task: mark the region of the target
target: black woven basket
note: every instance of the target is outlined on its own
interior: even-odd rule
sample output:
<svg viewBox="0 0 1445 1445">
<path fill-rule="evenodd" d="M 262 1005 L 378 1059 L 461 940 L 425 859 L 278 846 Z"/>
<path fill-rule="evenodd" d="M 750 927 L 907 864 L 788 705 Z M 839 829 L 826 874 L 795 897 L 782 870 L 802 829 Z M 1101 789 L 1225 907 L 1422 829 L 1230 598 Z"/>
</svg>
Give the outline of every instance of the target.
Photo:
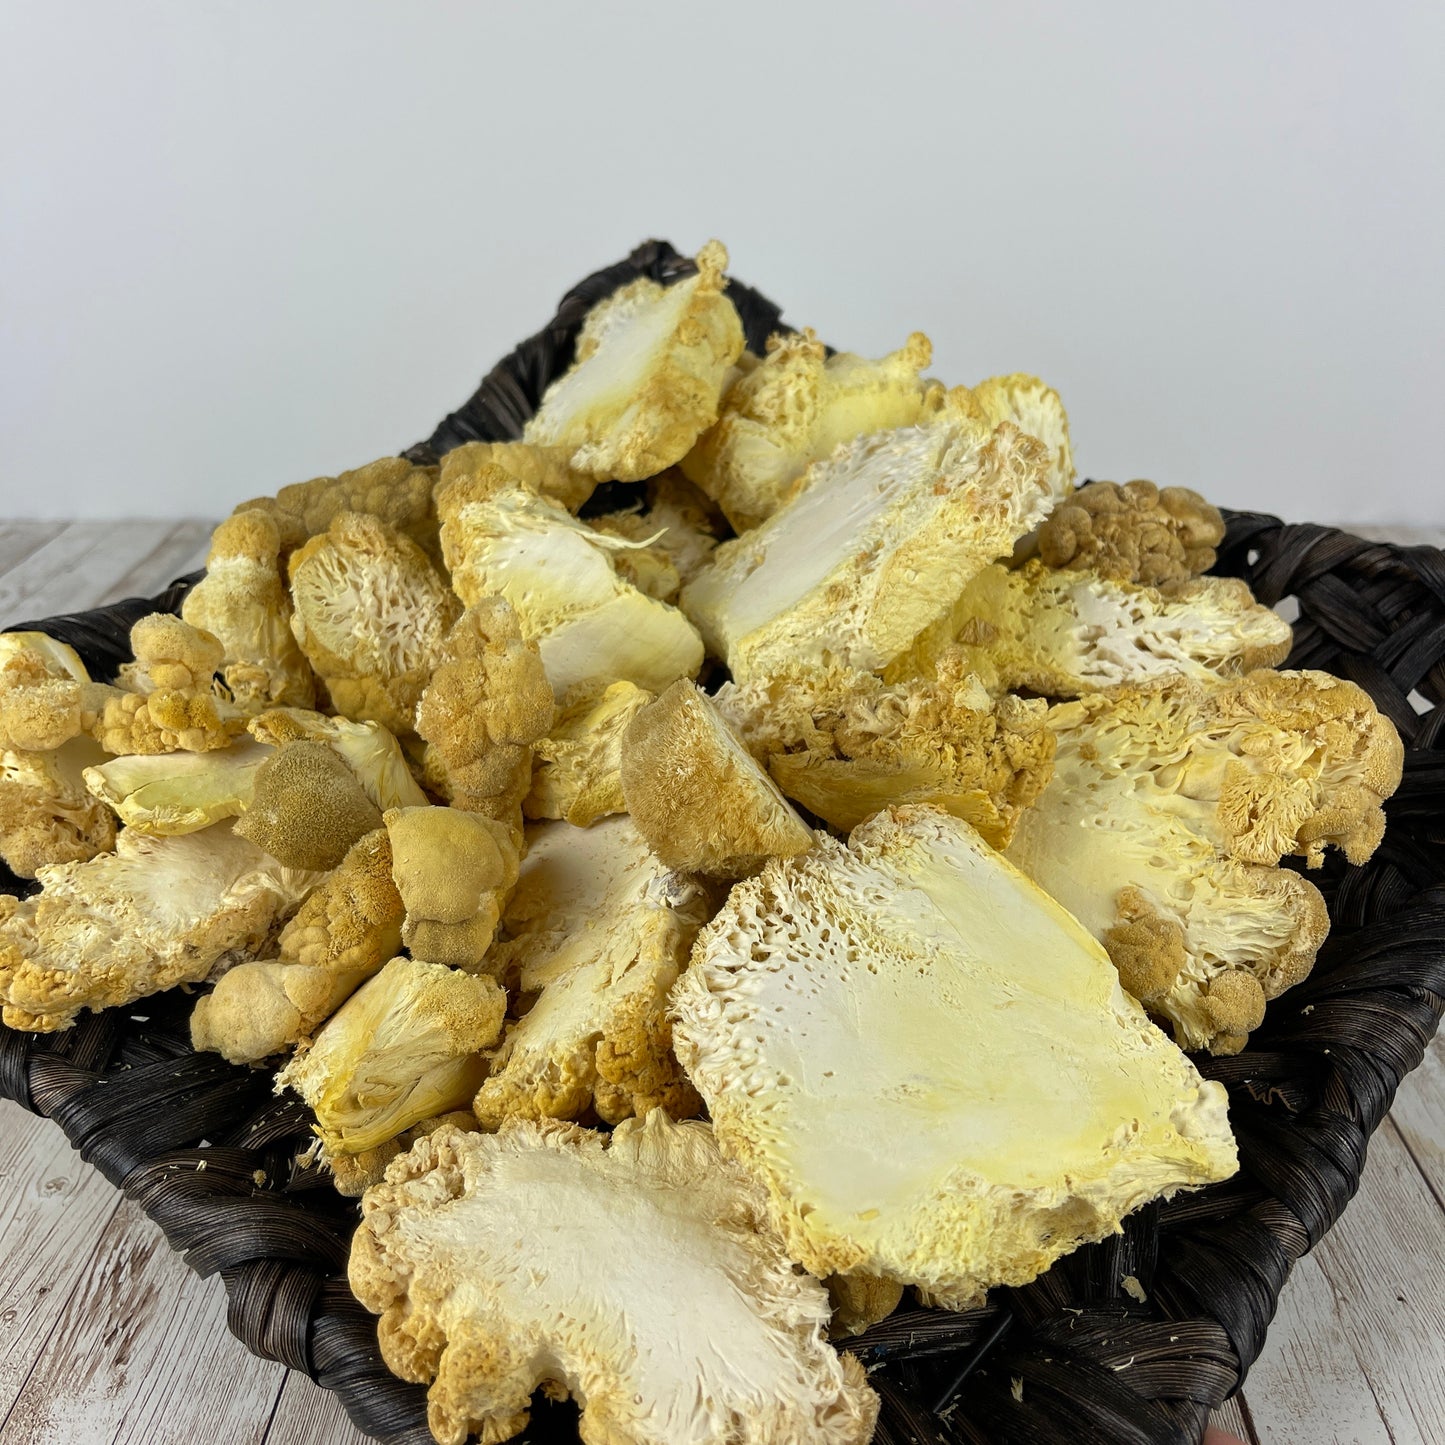
<svg viewBox="0 0 1445 1445">
<path fill-rule="evenodd" d="M 1290 665 L 1325 669 L 1363 685 L 1407 742 L 1404 783 L 1389 804 L 1385 843 L 1363 868 L 1334 859 L 1318 874 L 1334 927 L 1310 978 L 1279 1000 L 1238 1057 L 1196 1060 L 1205 1074 L 1226 1084 L 1242 1167 L 1235 1179 L 1138 1211 L 1115 1238 L 1077 1251 L 1027 1288 L 994 1291 L 986 1308 L 960 1313 L 906 1307 L 853 1342 L 883 1400 L 877 1445 L 1020 1442 L 1036 1445 L 1191 1445 L 1257 1356 L 1288 1270 L 1337 1220 L 1358 1184 L 1368 1144 L 1405 1074 L 1419 1063 L 1445 1005 L 1445 554 L 1428 547 L 1395 547 L 1258 514 L 1232 514 L 1216 571 L 1244 578 L 1266 604 L 1294 596 L 1300 608 Z M 0 1093 L 58 1122 L 81 1155 L 146 1210 L 199 1274 L 220 1274 L 229 1297 L 229 1327 L 253 1352 L 304 1372 L 337 1393 L 359 1428 L 392 1445 L 429 1445 L 424 1390 L 393 1378 L 380 1360 L 374 1320 L 349 1294 L 344 1268 L 357 1208 L 295 1157 L 311 1138 L 301 1103 L 272 1097 L 270 1075 L 190 1050 L 187 997 L 174 992 L 146 1001 L 143 1018 L 123 1008 L 86 1016 L 69 1032 L 38 1036 L 0 1030 Z M 652 242 L 568 292 L 553 323 L 502 361 L 465 405 L 408 455 L 425 462 L 465 440 L 516 437 L 549 381 L 569 364 L 582 316 L 596 300 L 640 274 L 668 283 L 692 270 L 666 243 Z M 127 658 L 129 624 L 155 608 L 177 609 L 191 577 L 154 599 L 134 599 L 97 612 L 24 624 L 70 641 L 100 677 Z M 538 1398 L 524 1441 L 576 1442 L 576 1409 Z M 757 293 L 732 283 L 752 349 L 780 326 L 780 311 Z M 1144 1285 L 1143 1303 L 1122 1290 L 1127 1275 Z"/>
</svg>

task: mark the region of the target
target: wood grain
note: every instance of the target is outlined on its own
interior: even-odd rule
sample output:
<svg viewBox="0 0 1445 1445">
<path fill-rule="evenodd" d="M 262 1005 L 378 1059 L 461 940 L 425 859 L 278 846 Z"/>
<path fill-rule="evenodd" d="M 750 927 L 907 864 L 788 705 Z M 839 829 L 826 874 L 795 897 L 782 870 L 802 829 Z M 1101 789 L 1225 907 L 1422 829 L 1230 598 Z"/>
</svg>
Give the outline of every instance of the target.
<svg viewBox="0 0 1445 1445">
<path fill-rule="evenodd" d="M 1388 1429 L 1362 1372 L 1351 1341 L 1350 1322 L 1343 1312 L 1318 1258 L 1309 1255 L 1298 1263 L 1284 1287 L 1264 1350 L 1250 1372 L 1244 1391 L 1259 1445 L 1390 1445 Z"/>
<path fill-rule="evenodd" d="M 1445 1434 L 1445 1216 L 1422 1178 L 1392 1121 L 1387 1120 L 1371 1141 L 1368 1167 L 1347 1217 L 1353 1227 L 1348 1237 L 1332 1232 L 1322 1240 L 1316 1251 L 1349 1326 L 1350 1342 L 1395 1445 L 1439 1445 Z"/>
<path fill-rule="evenodd" d="M 1392 1117 L 1411 1156 L 1441 1207 L 1445 1211 L 1445 1032 L 1433 1040 L 1420 1067 L 1404 1080 L 1393 1107 Z"/>
<path fill-rule="evenodd" d="M 0 577 L 5 575 L 32 553 L 58 535 L 69 524 L 58 522 L 9 522 L 0 527 Z"/>
<path fill-rule="evenodd" d="M 179 523 L 157 541 L 152 551 L 133 565 L 126 574 L 111 584 L 92 605 L 103 605 L 133 595 L 151 595 L 176 577 L 203 565 L 214 524 L 200 519 L 191 519 Z"/>
<path fill-rule="evenodd" d="M 7 1101 L 0 1101 L 0 1258 L 5 1262 L 0 1278 L 0 1421 L 9 1413 L 63 1314 L 85 1271 L 93 1245 L 117 1209 L 121 1198 L 105 1179 L 77 1157 L 59 1127 Z"/>
<path fill-rule="evenodd" d="M 1265 1348 L 1251 1372 L 1244 1392 L 1261 1445 L 1316 1445 L 1328 1441 L 1362 1445 L 1438 1445 L 1445 1432 L 1445 1218 L 1389 1120 L 1374 1136 L 1359 1192 L 1340 1223 L 1291 1273 Z"/>
<path fill-rule="evenodd" d="M 155 1445 L 161 1442 L 224 1441 L 231 1445 L 260 1445 L 285 1371 L 281 1365 L 252 1356 L 226 1331 L 224 1294 L 217 1280 L 200 1280 L 172 1253 L 161 1231 L 134 1204 L 123 1202 L 97 1241 L 70 1304 L 10 1412 L 3 1437 L 7 1445 Z"/>
<path fill-rule="evenodd" d="M 22 619 L 37 618 L 91 607 L 115 585 L 136 574 L 136 569 L 158 550 L 174 530 L 175 524 L 138 521 L 120 521 L 112 523 L 70 524 L 0 577 L 0 626 Z"/>
<path fill-rule="evenodd" d="M 369 1445 L 373 1438 L 364 1434 L 353 1425 L 335 1395 L 320 1388 L 306 1376 L 293 1371 L 287 1374 L 263 1445 Z"/>
<path fill-rule="evenodd" d="M 1254 1433 L 1246 1413 L 1242 1396 L 1238 1395 L 1213 1412 L 1210 1423 L 1213 1427 L 1234 1436 L 1248 1445 L 1262 1445 Z"/>
</svg>

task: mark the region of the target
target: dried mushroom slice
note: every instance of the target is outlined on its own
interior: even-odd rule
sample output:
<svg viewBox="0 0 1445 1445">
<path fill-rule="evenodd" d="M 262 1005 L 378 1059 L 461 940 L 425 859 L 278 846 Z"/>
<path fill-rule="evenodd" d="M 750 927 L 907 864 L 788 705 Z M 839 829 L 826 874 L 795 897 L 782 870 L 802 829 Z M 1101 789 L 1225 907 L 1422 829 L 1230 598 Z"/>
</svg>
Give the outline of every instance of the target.
<svg viewBox="0 0 1445 1445">
<path fill-rule="evenodd" d="M 623 736 L 633 717 L 653 700 L 652 694 L 628 682 L 616 682 L 595 698 L 590 697 L 559 713 L 548 737 L 534 744 L 535 765 L 532 774 L 531 789 L 522 806 L 529 819 L 561 818 L 578 827 L 586 827 L 601 817 L 626 811 L 620 773 Z"/>
<path fill-rule="evenodd" d="M 247 713 L 279 705 L 309 707 L 315 703 L 314 677 L 290 627 L 293 610 L 280 565 L 281 531 L 269 511 L 254 509 L 237 513 L 219 525 L 213 533 L 204 575 L 185 597 L 181 615 L 186 622 L 215 636 L 225 649 L 220 672 L 235 704 Z"/>
<path fill-rule="evenodd" d="M 518 875 L 518 845 L 510 824 L 458 808 L 428 806 L 389 810 L 384 817 L 393 855 L 393 877 L 407 910 L 402 939 L 414 957 L 470 969 L 478 967 L 491 944 L 505 899 Z"/>
<path fill-rule="evenodd" d="M 366 794 L 354 772 L 338 754 L 323 743 L 302 740 L 272 753 L 256 770 L 250 802 L 234 826 L 237 834 L 250 840 L 287 867 L 324 871 L 337 867 L 355 842 L 381 825 L 382 815 Z"/>
<path fill-rule="evenodd" d="M 149 837 L 127 829 L 118 834 L 115 850 L 86 861 L 40 868 L 41 892 L 23 900 L 0 898 L 0 991 L 6 1025 L 35 1032 L 69 1028 L 80 1011 L 122 1005 L 178 984 L 202 981 L 216 969 L 261 953 L 276 927 L 308 893 L 317 875 L 282 867 L 224 824 L 179 837 Z"/>
<path fill-rule="evenodd" d="M 719 419 L 680 463 L 684 474 L 717 501 L 735 530 L 742 532 L 761 523 L 787 500 L 793 487 L 810 465 L 828 456 L 841 443 L 866 434 L 914 425 L 943 390 L 920 375 L 931 359 L 932 346 L 922 333 L 913 333 L 902 348 L 874 362 L 847 352 L 830 356 L 811 330 L 772 336 L 765 358 L 736 377 L 725 394 Z"/>
<path fill-rule="evenodd" d="M 698 940 L 692 967 L 674 991 L 676 1051 L 708 1106 L 722 1147 L 764 1185 L 790 1256 L 816 1274 L 867 1274 L 918 1286 L 949 1308 L 971 1308 L 995 1284 L 1025 1284 L 1071 1248 L 1114 1232 L 1125 1215 L 1150 1200 L 1231 1175 L 1237 1167 L 1222 1085 L 1206 1081 L 1124 992 L 1104 950 L 1074 920 L 961 822 L 935 809 L 908 807 L 882 813 L 854 832 L 847 849 L 827 838 L 803 858 L 778 861 L 739 886 Z"/>
<path fill-rule="evenodd" d="M 94 764 L 84 769 L 84 783 L 94 797 L 109 806 L 127 827 L 138 832 L 158 836 L 172 836 L 193 832 L 244 813 L 253 799 L 258 771 L 276 753 L 274 748 L 245 738 L 227 748 L 203 753 L 177 753 L 123 756 L 105 761 L 98 751 Z"/>
<path fill-rule="evenodd" d="M 497 1040 L 505 1010 L 505 994 L 492 978 L 464 973 L 441 964 L 396 957 L 359 988 L 323 1026 L 308 1049 L 298 1052 L 274 1080 L 277 1091 L 293 1087 L 315 1111 L 317 1134 L 327 1156 L 359 1154 L 378 1147 L 420 1121 L 467 1105 L 485 1072 L 481 1052 Z"/>
<path fill-rule="evenodd" d="M 195 1050 L 219 1052 L 232 1063 L 254 1063 L 292 1046 L 315 1031 L 366 979 L 374 975 L 400 948 L 404 908 L 391 877 L 392 857 L 386 832 L 377 829 L 353 846 L 340 866 L 324 878 L 281 932 L 276 959 L 242 962 L 222 975 L 212 992 L 198 999 L 191 1018 L 191 1040 Z"/>
<path fill-rule="evenodd" d="M 1041 443 L 1046 453 L 1046 476 L 1052 498 L 1056 503 L 1070 496 L 1076 475 L 1067 416 L 1058 393 L 1036 377 L 1017 373 L 986 379 L 966 392 L 968 408 L 990 429 L 1006 421 Z"/>
<path fill-rule="evenodd" d="M 713 701 L 788 797 L 844 832 L 889 804 L 918 803 L 935 805 L 972 824 L 992 846 L 1002 847 L 1011 837 L 1020 812 L 1035 801 L 1051 774 L 1054 740 L 1046 722 L 1047 703 L 1008 695 L 995 701 L 952 655 L 942 660 L 936 677 L 889 685 L 870 673 L 790 668 L 749 684 L 725 684 Z"/>
<path fill-rule="evenodd" d="M 322 742 L 332 749 L 352 770 L 367 797 L 379 809 L 425 805 L 429 801 L 411 773 L 396 737 L 384 726 L 376 721 L 357 722 L 301 708 L 275 708 L 249 720 L 247 729 L 255 740 L 278 747 L 301 741 Z"/>
<path fill-rule="evenodd" d="M 500 1442 L 524 1430 L 534 1389 L 573 1395 L 582 1407 L 582 1438 L 635 1445 L 865 1445 L 871 1435 L 878 1403 L 855 1359 L 836 1354 L 822 1336 L 829 1308 L 821 1285 L 796 1272 L 766 1224 L 761 1194 L 720 1157 L 706 1124 L 674 1124 L 655 1112 L 644 1121 L 627 1121 L 607 1137 L 557 1122 L 514 1124 L 499 1134 L 464 1134 L 446 1127 L 419 1141 L 362 1200 L 363 1222 L 353 1241 L 349 1275 L 355 1296 L 381 1318 L 378 1333 L 386 1364 L 404 1379 L 428 1384 L 428 1422 L 440 1445 L 460 1445 L 471 1435 Z"/>
<path fill-rule="evenodd" d="M 1288 655 L 1292 637 L 1290 625 L 1270 609 L 1256 602 L 1245 583 L 1233 578 L 1200 578 L 1165 591 L 1109 579 L 1088 571 L 1052 570 L 1035 559 L 1016 571 L 996 564 L 981 571 L 942 618 L 886 671 L 889 678 L 932 675 L 944 653 L 952 653 L 994 693 L 1023 688 L 1059 698 L 1179 678 L 1206 681 L 1212 677 L 1236 677 L 1254 668 L 1273 666 Z"/>
<path fill-rule="evenodd" d="M 504 916 L 505 941 L 494 946 L 486 967 L 515 984 L 521 1016 L 511 1023 L 475 1101 L 475 1113 L 486 1127 L 497 1128 L 509 1117 L 579 1118 L 591 1108 L 608 1123 L 661 1106 L 676 1118 L 695 1113 L 699 1102 L 672 1055 L 666 1000 L 708 911 L 706 894 L 693 881 L 671 871 L 650 851 L 630 819 L 608 817 L 583 830 L 558 822 L 529 828 L 522 870 Z"/>
<path fill-rule="evenodd" d="M 683 591 L 680 606 L 699 629 L 711 652 L 726 662 L 741 682 L 792 665 L 846 667 L 878 671 L 907 650 L 919 633 L 945 616 L 969 582 L 990 562 L 1010 555 L 1016 540 L 1041 520 L 1050 504 L 1044 447 L 1006 422 L 991 433 L 958 400 L 953 399 L 922 425 L 857 438 L 808 470 L 791 500 L 759 527 L 717 548 L 712 560 Z"/>
<path fill-rule="evenodd" d="M 1397 733 L 1360 688 L 1323 673 L 1259 671 L 1234 681 L 1134 689 L 1057 706 L 1049 716 L 1057 742 L 1055 776 L 1018 829 L 1008 856 L 1107 945 L 1126 988 L 1172 1025 L 1181 1045 L 1235 1053 L 1262 1016 L 1264 1002 L 1306 977 L 1329 926 L 1323 898 L 1306 879 L 1274 865 L 1289 854 L 1320 864 L 1326 845 L 1338 846 L 1354 864 L 1368 860 L 1384 833 L 1383 801 L 1399 783 L 1403 752 Z"/>
<path fill-rule="evenodd" d="M 1160 489 L 1150 482 L 1137 479 L 1122 486 L 1107 482 L 1092 482 L 1055 510 L 1039 530 L 1038 546 L 1041 559 L 1050 567 L 1092 571 L 1112 580 L 1162 587 L 1189 581 L 1215 565 L 1215 549 L 1226 535 L 1222 514 L 1195 491 L 1177 486 Z"/>
<path fill-rule="evenodd" d="M 566 707 L 620 680 L 658 693 L 680 677 L 694 677 L 703 662 L 703 644 L 694 627 L 676 608 L 649 597 L 619 575 L 611 554 L 633 544 L 595 531 L 554 503 L 511 484 L 480 497 L 459 489 L 440 497 L 443 548 L 457 594 L 470 606 L 500 595 L 515 609 L 523 637 L 536 643 L 558 704 Z"/>
<path fill-rule="evenodd" d="M 323 681 L 335 710 L 356 721 L 377 720 L 400 736 L 413 732 L 416 705 L 435 665 L 445 636 L 461 611 L 460 604 L 420 547 L 411 539 L 365 514 L 344 512 L 291 556 L 288 572 L 295 609 L 292 628 L 312 667 Z"/>
<path fill-rule="evenodd" d="M 0 750 L 0 856 L 18 877 L 32 878 L 46 865 L 85 861 L 112 848 L 116 836 L 115 821 L 107 807 L 88 793 L 85 779 L 94 765 L 105 761 L 104 751 L 88 737 L 77 737 L 46 751 Z"/>
<path fill-rule="evenodd" d="M 621 753 L 621 782 L 630 815 L 654 852 L 672 869 L 734 879 L 757 871 L 769 857 L 798 855 L 812 846 L 814 835 L 704 694 L 693 684 L 683 679 L 637 714 L 628 727 Z"/>
<path fill-rule="evenodd" d="M 573 367 L 549 387 L 523 434 L 526 443 L 569 449 L 571 468 L 602 480 L 642 480 L 678 463 L 715 419 L 728 372 L 743 350 L 743 329 L 735 309 L 724 293 L 727 251 L 714 240 L 699 251 L 696 275 L 666 287 L 644 277 L 621 288 L 593 308 L 581 329 Z"/>
<path fill-rule="evenodd" d="M 520 829 L 520 804 L 531 782 L 532 745 L 550 729 L 554 714 L 553 694 L 536 644 L 523 637 L 518 615 L 504 598 L 491 596 L 467 607 L 445 640 L 437 664 L 417 710 L 416 729 L 427 745 L 423 759 L 430 786 L 455 807 L 481 813 Z"/>
</svg>

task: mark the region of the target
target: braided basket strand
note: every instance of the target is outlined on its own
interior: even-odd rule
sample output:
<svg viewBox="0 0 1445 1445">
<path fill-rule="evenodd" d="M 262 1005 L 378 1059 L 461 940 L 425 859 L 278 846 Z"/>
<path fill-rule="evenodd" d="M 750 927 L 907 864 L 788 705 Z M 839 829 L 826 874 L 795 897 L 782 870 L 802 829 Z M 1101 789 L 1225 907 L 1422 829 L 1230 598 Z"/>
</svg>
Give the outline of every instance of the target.
<svg viewBox="0 0 1445 1445">
<path fill-rule="evenodd" d="M 1029 1287 L 994 1291 L 986 1308 L 962 1313 L 906 1307 L 848 1344 L 866 1363 L 883 1402 L 877 1444 L 1191 1445 L 1258 1355 L 1288 1269 L 1333 1225 L 1358 1185 L 1368 1143 L 1404 1075 L 1418 1064 L 1445 1008 L 1445 602 L 1445 555 L 1429 547 L 1396 547 L 1257 514 L 1232 514 L 1216 571 L 1245 578 L 1264 602 L 1299 601 L 1292 666 L 1319 667 L 1360 683 L 1398 726 L 1407 747 L 1403 785 L 1389 804 L 1385 842 L 1367 865 L 1353 868 L 1335 857 L 1313 877 L 1326 895 L 1334 928 L 1310 978 L 1277 1001 L 1241 1055 L 1196 1061 L 1227 1087 L 1242 1166 L 1235 1179 L 1136 1212 L 1118 1236 L 1071 1254 Z M 272 1097 L 270 1076 L 190 1049 L 186 993 L 170 992 L 130 1009 L 87 1015 L 69 1032 L 36 1036 L 0 1028 L 0 1093 L 58 1122 L 81 1155 L 145 1209 L 199 1274 L 219 1274 L 228 1293 L 230 1329 L 255 1353 L 303 1371 L 339 1396 L 358 1428 L 393 1445 L 429 1445 L 424 1389 L 393 1378 L 380 1359 L 374 1319 L 350 1296 L 344 1269 L 357 1207 L 296 1156 L 311 1142 L 305 1107 Z M 671 281 L 690 268 L 666 243 L 652 242 L 571 291 L 553 323 L 507 358 L 413 456 L 423 460 L 463 440 L 514 437 L 550 379 L 567 366 L 586 307 L 638 274 Z M 99 612 L 29 624 L 72 642 L 100 677 L 125 660 L 129 624 L 150 610 L 178 608 L 190 577 L 155 599 L 133 599 Z M 523 1441 L 577 1442 L 576 1408 L 539 1399 Z M 733 282 L 754 349 L 779 324 L 777 307 Z M 1124 1292 L 1126 1276 L 1143 1285 L 1142 1302 Z"/>
</svg>

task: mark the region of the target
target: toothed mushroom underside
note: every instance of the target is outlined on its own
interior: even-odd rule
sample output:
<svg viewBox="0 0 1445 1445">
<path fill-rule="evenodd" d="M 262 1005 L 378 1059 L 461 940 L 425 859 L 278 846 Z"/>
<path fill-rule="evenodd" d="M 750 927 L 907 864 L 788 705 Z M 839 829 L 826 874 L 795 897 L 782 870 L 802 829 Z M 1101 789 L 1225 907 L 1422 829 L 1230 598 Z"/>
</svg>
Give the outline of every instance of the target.
<svg viewBox="0 0 1445 1445">
<path fill-rule="evenodd" d="M 988 847 L 968 825 L 934 808 L 908 807 L 881 813 L 853 833 L 847 848 L 827 838 L 802 858 L 774 861 L 756 878 L 740 884 L 698 940 L 693 966 L 674 992 L 676 1048 L 711 1114 L 721 1144 L 765 1189 L 790 1255 L 817 1275 L 862 1273 L 918 1286 L 940 1305 L 971 1308 L 996 1284 L 1026 1284 L 1072 1248 L 1115 1231 L 1123 1217 L 1147 1201 L 1230 1176 L 1238 1166 L 1221 1084 L 1206 1081 L 1123 990 L 1106 953 L 1064 910 Z"/>
<path fill-rule="evenodd" d="M 489 1441 L 506 1440 L 525 1428 L 531 1394 L 540 1385 L 572 1395 L 581 1406 L 583 1439 L 649 1445 L 866 1445 L 877 1415 L 877 1400 L 855 1359 L 835 1353 L 822 1336 L 829 1310 L 822 1285 L 796 1271 L 766 1221 L 763 1195 L 740 1170 L 721 1159 L 706 1124 L 673 1122 L 655 1112 L 603 1136 L 558 1122 L 517 1123 L 496 1134 L 466 1134 L 444 1127 L 415 1145 L 366 1196 L 348 1270 L 353 1291 L 380 1319 L 379 1340 L 389 1368 L 405 1379 L 428 1384 L 428 1421 L 440 1445 L 461 1445 L 472 1432 Z"/>
<path fill-rule="evenodd" d="M 1240 679 L 1133 689 L 1059 705 L 1049 715 L 1057 743 L 1054 777 L 1021 823 L 1007 855 L 1108 947 L 1126 987 L 1170 1026 L 1183 1046 L 1234 1054 L 1262 1021 L 1266 1002 L 1307 976 L 1330 925 L 1323 897 L 1309 880 L 1276 864 L 1291 854 L 1318 865 L 1328 844 L 1338 846 L 1352 862 L 1368 859 L 1384 834 L 1383 802 L 1399 784 L 1404 753 L 1397 733 L 1358 686 L 1319 672 L 1257 672 Z"/>
</svg>

